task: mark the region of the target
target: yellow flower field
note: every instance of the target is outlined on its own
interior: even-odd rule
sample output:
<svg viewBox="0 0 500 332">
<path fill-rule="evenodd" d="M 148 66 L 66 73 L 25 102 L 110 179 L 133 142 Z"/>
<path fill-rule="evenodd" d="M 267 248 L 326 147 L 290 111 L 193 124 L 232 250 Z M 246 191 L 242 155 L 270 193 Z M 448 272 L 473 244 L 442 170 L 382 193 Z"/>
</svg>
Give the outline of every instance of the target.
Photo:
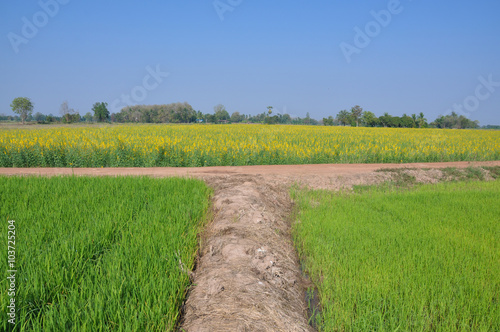
<svg viewBox="0 0 500 332">
<path fill-rule="evenodd" d="M 0 129 L 0 167 L 105 167 L 198 166 L 277 164 L 348 163 L 389 163 L 500 160 L 500 131 L 470 130 L 367 128 L 305 126 L 233 125 L 107 125 L 109 126 L 40 127 L 33 129 Z"/>
</svg>

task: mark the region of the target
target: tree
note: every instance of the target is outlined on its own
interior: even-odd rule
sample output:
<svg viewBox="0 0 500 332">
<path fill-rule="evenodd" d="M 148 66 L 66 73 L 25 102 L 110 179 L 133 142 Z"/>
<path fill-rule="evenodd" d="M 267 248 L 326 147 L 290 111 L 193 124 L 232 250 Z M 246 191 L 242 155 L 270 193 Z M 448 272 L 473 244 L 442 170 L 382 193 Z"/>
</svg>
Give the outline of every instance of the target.
<svg viewBox="0 0 500 332">
<path fill-rule="evenodd" d="M 405 114 L 403 114 L 403 115 L 400 119 L 400 121 L 401 127 L 406 128 L 414 128 L 416 124 L 412 117 L 409 116 Z"/>
<path fill-rule="evenodd" d="M 229 114 L 226 110 L 224 106 L 225 105 L 219 104 L 215 106 L 214 109 L 215 120 L 220 122 L 221 121 L 227 121 L 230 119 L 230 115 Z"/>
<path fill-rule="evenodd" d="M 47 123 L 51 123 L 56 121 L 55 117 L 51 114 L 49 114 L 45 119 L 45 120 Z"/>
<path fill-rule="evenodd" d="M 427 127 L 427 120 L 424 116 L 423 112 L 420 112 L 420 113 L 417 119 L 417 123 L 419 128 L 423 128 Z"/>
<path fill-rule="evenodd" d="M 457 129 L 476 128 L 480 127 L 478 121 L 473 121 L 469 119 L 462 115 L 458 116 L 454 111 L 449 115 L 443 116 L 439 116 L 435 121 L 431 123 L 431 127 L 444 128 L 453 128 Z"/>
<path fill-rule="evenodd" d="M 359 125 L 359 119 L 361 118 L 363 111 L 363 109 L 359 106 L 357 105 L 351 108 L 351 114 L 352 118 L 356 124 L 356 127 L 360 126 Z"/>
<path fill-rule="evenodd" d="M 244 116 L 242 115 L 237 111 L 233 112 L 230 118 L 230 121 L 233 123 L 238 123 L 244 120 Z"/>
<path fill-rule="evenodd" d="M 68 106 L 68 102 L 66 101 L 65 101 L 61 104 L 60 109 L 60 113 L 63 118 L 66 114 L 67 114 L 71 113 Z"/>
<path fill-rule="evenodd" d="M 68 103 L 67 101 L 64 101 L 61 105 L 60 107 L 61 121 L 65 123 L 69 123 L 78 122 L 80 121 L 80 116 L 78 112 L 75 112 L 75 110 L 71 108 L 72 109 L 69 108 Z"/>
<path fill-rule="evenodd" d="M 284 114 L 283 115 L 281 120 L 283 122 L 281 123 L 288 124 L 292 122 L 292 119 L 290 115 L 286 113 Z"/>
<path fill-rule="evenodd" d="M 375 116 L 375 114 L 369 111 L 365 111 L 362 116 L 361 118 L 361 122 L 364 126 L 373 127 L 378 126 L 380 122 L 379 123 L 379 119 Z"/>
<path fill-rule="evenodd" d="M 328 126 L 333 126 L 334 124 L 334 120 L 332 116 L 327 117 L 329 118 L 323 118 L 322 123 L 323 121 L 323 125 Z"/>
<path fill-rule="evenodd" d="M 398 128 L 402 126 L 401 122 L 401 118 L 397 116 L 392 116 L 388 119 L 390 120 L 388 124 L 389 127 Z"/>
<path fill-rule="evenodd" d="M 198 110 L 197 112 L 196 110 L 196 122 L 202 122 L 203 120 L 203 114 L 202 112 Z"/>
<path fill-rule="evenodd" d="M 20 115 L 21 120 L 24 125 L 26 120 L 32 114 L 34 106 L 30 99 L 25 97 L 19 97 L 14 99 L 10 106 L 11 106 L 13 112 Z"/>
<path fill-rule="evenodd" d="M 216 119 L 215 120 L 215 115 L 207 113 L 207 114 L 204 115 L 204 121 L 207 123 L 215 123 Z"/>
<path fill-rule="evenodd" d="M 347 110 L 343 110 L 339 112 L 337 116 L 337 121 L 338 119 L 339 123 L 345 126 L 346 124 L 350 123 L 350 120 L 351 116 Z"/>
<path fill-rule="evenodd" d="M 108 104 L 104 102 L 98 103 L 100 102 L 96 102 L 93 106 L 92 110 L 94 113 L 94 118 L 99 122 L 103 122 L 109 119 L 110 115 L 110 114 L 107 108 Z"/>
<path fill-rule="evenodd" d="M 304 124 L 309 125 L 311 124 L 311 119 L 309 111 L 308 113 L 307 111 L 305 119 L 303 121 Z"/>
<path fill-rule="evenodd" d="M 45 115 L 39 112 L 36 112 L 33 117 L 35 121 L 37 121 L 39 123 L 43 123 L 45 121 L 46 117 Z"/>
<path fill-rule="evenodd" d="M 384 116 L 380 116 L 379 119 L 380 124 L 385 127 L 390 127 L 392 116 L 390 115 L 387 112 L 382 115 Z"/>
<path fill-rule="evenodd" d="M 276 115 L 272 116 L 266 116 L 264 122 L 264 123 L 272 125 L 279 123 L 279 117 Z"/>
<path fill-rule="evenodd" d="M 89 112 L 87 112 L 84 116 L 85 121 L 88 122 L 92 122 L 93 117 L 91 113 Z"/>
</svg>

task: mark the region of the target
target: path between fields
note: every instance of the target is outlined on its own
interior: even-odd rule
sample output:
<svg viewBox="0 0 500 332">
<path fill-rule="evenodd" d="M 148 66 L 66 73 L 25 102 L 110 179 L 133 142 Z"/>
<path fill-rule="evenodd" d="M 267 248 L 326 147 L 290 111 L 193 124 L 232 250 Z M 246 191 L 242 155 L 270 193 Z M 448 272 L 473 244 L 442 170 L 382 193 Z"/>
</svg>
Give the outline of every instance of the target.
<svg viewBox="0 0 500 332">
<path fill-rule="evenodd" d="M 393 174 L 386 172 L 374 172 L 382 168 L 411 168 L 404 171 L 416 178 L 416 182 L 435 182 L 443 176 L 437 168 L 453 167 L 460 168 L 471 166 L 500 166 L 500 161 L 487 162 L 424 163 L 410 164 L 368 164 L 218 167 L 194 168 L 45 168 L 0 168 L 0 175 L 11 175 L 109 175 L 188 176 L 203 179 L 214 188 L 214 217 L 202 236 L 197 268 L 193 275 L 193 286 L 184 307 L 182 329 L 192 331 L 313 331 L 308 323 L 303 281 L 290 233 L 291 225 L 289 219 L 292 203 L 288 194 L 290 185 L 296 183 L 313 188 L 333 189 L 350 188 L 354 185 L 375 184 L 390 180 Z"/>
</svg>

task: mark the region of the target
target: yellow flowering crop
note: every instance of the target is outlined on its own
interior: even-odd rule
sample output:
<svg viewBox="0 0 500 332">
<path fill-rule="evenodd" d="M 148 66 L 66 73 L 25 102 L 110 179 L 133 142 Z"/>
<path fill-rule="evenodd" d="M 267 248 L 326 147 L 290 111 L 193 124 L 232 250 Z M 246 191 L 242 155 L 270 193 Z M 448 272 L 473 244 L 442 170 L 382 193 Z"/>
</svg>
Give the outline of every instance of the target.
<svg viewBox="0 0 500 332">
<path fill-rule="evenodd" d="M 0 167 L 103 167 L 200 166 L 233 165 L 284 164 L 340 163 L 389 163 L 500 160 L 500 131 L 470 130 L 367 128 L 276 125 L 244 125 L 128 125 L 57 127 L 34 129 L 0 129 Z"/>
</svg>

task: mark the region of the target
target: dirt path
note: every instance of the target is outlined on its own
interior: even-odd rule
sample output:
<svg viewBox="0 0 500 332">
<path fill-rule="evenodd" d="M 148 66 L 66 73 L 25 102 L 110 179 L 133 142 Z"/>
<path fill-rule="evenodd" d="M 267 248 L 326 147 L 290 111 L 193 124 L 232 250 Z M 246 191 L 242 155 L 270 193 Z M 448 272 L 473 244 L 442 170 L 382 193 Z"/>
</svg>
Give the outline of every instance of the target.
<svg viewBox="0 0 500 332">
<path fill-rule="evenodd" d="M 379 183 L 390 179 L 394 175 L 389 172 L 374 172 L 382 168 L 411 168 L 404 171 L 418 182 L 434 182 L 442 178 L 443 173 L 435 168 L 449 167 L 464 168 L 470 166 L 500 166 L 500 161 L 482 162 L 395 164 L 316 165 L 185 168 L 104 168 L 82 169 L 54 168 L 0 168 L 0 174 L 7 175 L 108 175 L 188 176 L 201 178 L 214 188 L 214 219 L 203 233 L 197 269 L 194 274 L 193 287 L 185 306 L 182 328 L 189 331 L 313 331 L 307 321 L 304 287 L 295 251 L 291 240 L 289 215 L 292 204 L 288 195 L 289 186 L 297 182 L 308 187 L 329 189 L 350 188 L 354 185 Z"/>
<path fill-rule="evenodd" d="M 207 178 L 206 181 L 215 188 L 214 204 L 216 211 L 214 221 L 205 232 L 201 252 L 201 256 L 194 281 L 195 286 L 189 296 L 186 304 L 183 328 L 188 331 L 311 331 L 307 321 L 306 307 L 298 262 L 290 235 L 290 223 L 287 219 L 291 208 L 291 204 L 286 186 L 269 184 L 263 176 L 249 175 L 232 176 Z"/>
<path fill-rule="evenodd" d="M 487 162 L 461 162 L 439 163 L 419 163 L 397 164 L 330 164 L 308 165 L 276 165 L 242 166 L 204 167 L 191 168 L 187 167 L 179 167 L 125 168 L 10 168 L 0 168 L 0 175 L 69 175 L 73 174 L 78 175 L 141 175 L 156 176 L 160 177 L 165 176 L 190 176 L 203 178 L 207 176 L 222 175 L 257 175 L 270 176 L 299 177 L 312 175 L 317 176 L 335 176 L 356 175 L 370 173 L 382 168 L 437 168 L 454 167 L 461 168 L 471 166 L 500 166 L 500 161 L 489 161 Z"/>
</svg>

